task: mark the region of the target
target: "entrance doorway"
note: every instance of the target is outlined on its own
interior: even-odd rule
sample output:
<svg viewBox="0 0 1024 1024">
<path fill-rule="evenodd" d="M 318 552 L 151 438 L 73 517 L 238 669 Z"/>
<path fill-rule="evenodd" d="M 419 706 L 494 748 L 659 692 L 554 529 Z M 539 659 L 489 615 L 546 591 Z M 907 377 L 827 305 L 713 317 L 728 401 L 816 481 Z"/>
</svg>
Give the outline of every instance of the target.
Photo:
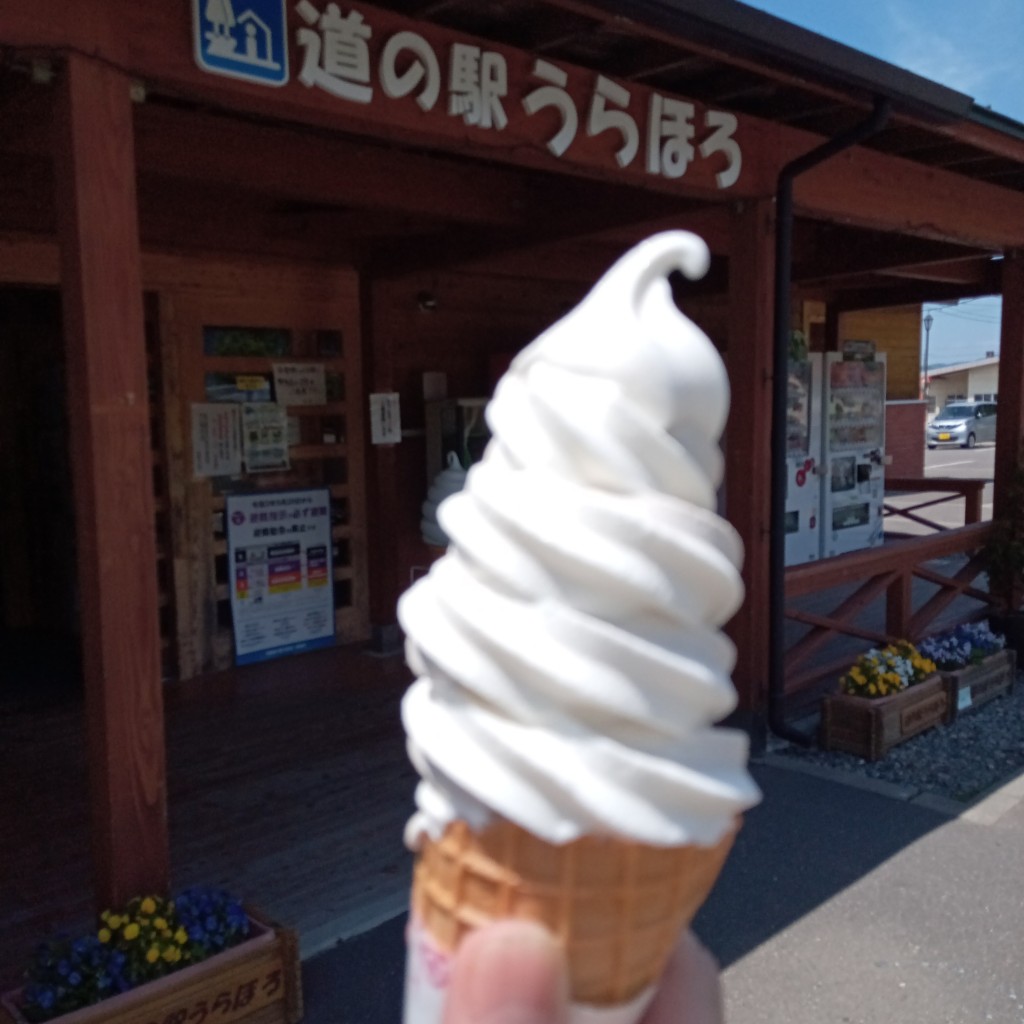
<svg viewBox="0 0 1024 1024">
<path fill-rule="evenodd" d="M 0 706 L 31 705 L 74 697 L 81 692 L 80 636 L 75 548 L 75 528 L 69 452 L 66 358 L 62 332 L 59 291 L 51 288 L 0 287 L 0 553 Z"/>
</svg>

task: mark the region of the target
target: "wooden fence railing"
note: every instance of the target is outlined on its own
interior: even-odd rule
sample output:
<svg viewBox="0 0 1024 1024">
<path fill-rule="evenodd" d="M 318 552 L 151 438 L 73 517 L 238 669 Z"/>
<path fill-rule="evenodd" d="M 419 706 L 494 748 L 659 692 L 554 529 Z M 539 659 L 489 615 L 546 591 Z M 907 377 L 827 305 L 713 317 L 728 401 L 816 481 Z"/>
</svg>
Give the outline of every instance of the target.
<svg viewBox="0 0 1024 1024">
<path fill-rule="evenodd" d="M 786 573 L 786 639 L 784 695 L 795 709 L 814 700 L 825 680 L 835 680 L 861 651 L 899 639 L 917 640 L 954 624 L 979 619 L 988 614 L 989 593 L 974 584 L 985 571 L 981 553 L 992 526 L 984 522 L 790 568 Z"/>
<path fill-rule="evenodd" d="M 983 508 L 982 503 L 983 491 L 988 481 L 976 479 L 896 477 L 886 477 L 885 484 L 887 497 L 895 492 L 910 493 L 937 493 L 941 495 L 904 508 L 885 500 L 883 506 L 887 528 L 893 529 L 893 520 L 900 518 L 940 531 L 945 531 L 951 528 L 918 514 L 923 510 L 963 499 L 964 525 L 981 522 Z"/>
</svg>

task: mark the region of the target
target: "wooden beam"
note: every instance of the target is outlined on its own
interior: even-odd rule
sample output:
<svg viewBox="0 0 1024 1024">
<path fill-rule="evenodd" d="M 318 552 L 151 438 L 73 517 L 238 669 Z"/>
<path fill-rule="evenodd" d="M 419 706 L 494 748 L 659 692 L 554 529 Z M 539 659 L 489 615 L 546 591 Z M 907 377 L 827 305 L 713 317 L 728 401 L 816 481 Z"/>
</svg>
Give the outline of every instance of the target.
<svg viewBox="0 0 1024 1024">
<path fill-rule="evenodd" d="M 771 400 L 775 223 L 773 202 L 767 201 L 746 204 L 733 215 L 734 240 L 729 279 L 729 336 L 726 359 L 733 399 L 725 437 L 726 516 L 741 536 L 745 550 L 743 576 L 747 598 L 727 629 L 737 647 L 737 663 L 733 673 L 742 711 L 763 716 L 767 709 L 767 657 L 770 635 L 769 599 L 770 475 L 766 468 L 771 465 Z"/>
<path fill-rule="evenodd" d="M 862 147 L 854 147 L 797 178 L 794 184 L 794 203 L 798 215 L 833 220 L 870 229 L 891 231 L 983 248 L 1000 248 L 1024 245 L 1024 194 Z"/>
<path fill-rule="evenodd" d="M 986 255 L 979 257 L 973 257 L 919 265 L 895 267 L 885 271 L 886 275 L 894 277 L 966 285 L 988 285 L 991 280 L 988 270 L 992 257 Z"/>
<path fill-rule="evenodd" d="M 881 284 L 874 288 L 863 288 L 847 291 L 836 289 L 831 293 L 831 300 L 839 312 L 849 312 L 862 309 L 873 309 L 922 304 L 928 302 L 969 298 L 998 294 L 1001 289 L 1001 262 L 994 262 L 979 283 L 966 285 L 927 281 L 906 281 L 890 285 Z"/>
<path fill-rule="evenodd" d="M 62 293 L 68 354 L 69 401 L 90 774 L 92 832 L 99 906 L 121 906 L 132 896 L 167 890 L 169 877 L 164 726 L 161 684 L 152 467 L 142 291 L 136 212 L 132 117 L 128 78 L 100 62 L 72 53 L 60 82 L 55 144 Z"/>
<path fill-rule="evenodd" d="M 819 135 L 743 114 L 736 137 L 743 150 L 743 174 L 727 192 L 696 178 L 669 179 L 602 161 L 573 163 L 553 156 L 542 142 L 466 131 L 453 117 L 423 117 L 414 103 L 366 107 L 340 101 L 320 90 L 306 88 L 296 81 L 276 90 L 200 72 L 191 56 L 189 10 L 184 6 L 148 2 L 126 5 L 113 0 L 23 0 L 6 14 L 2 37 L 9 46 L 87 52 L 145 80 L 152 96 L 162 92 L 181 100 L 238 111 L 262 120 L 292 121 L 408 147 L 417 146 L 565 176 L 613 180 L 641 190 L 666 192 L 681 197 L 739 200 L 771 194 L 779 167 L 823 141 Z M 859 146 L 797 178 L 794 193 L 797 211 L 812 217 L 990 248 L 1024 247 L 1024 194 Z M 366 9 L 377 30 L 375 40 L 399 28 L 420 28 L 437 44 L 457 37 L 440 25 L 408 19 L 392 11 Z M 262 159 L 281 159 L 262 146 L 250 157 L 245 179 L 259 173 Z M 993 151 L 1006 143 L 985 133 L 971 142 Z M 521 68 L 529 67 L 529 55 L 496 44 Z M 194 146 L 194 150 L 219 161 L 226 146 Z M 659 38 L 659 29 L 640 25 L 639 36 Z M 772 77 L 772 70 L 753 61 L 751 70 Z M 301 178 L 302 166 L 296 159 L 290 166 L 295 179 Z M 743 62 L 736 54 L 721 54 L 732 64 Z M 409 148 L 391 154 L 399 165 Z M 343 179 L 351 168 L 339 165 L 336 176 Z M 594 69 L 575 68 L 572 74 L 585 76 Z M 673 44 L 691 46 L 693 41 L 672 38 Z M 822 82 L 808 86 L 829 93 Z M 403 184 L 419 185 L 412 175 Z M 1021 159 L 1015 147 L 1010 158 Z M 400 188 L 394 201 L 403 202 Z"/>
<path fill-rule="evenodd" d="M 830 224 L 815 224 L 812 233 L 798 232 L 793 279 L 803 285 L 871 273 L 916 273 L 919 269 L 925 272 L 934 265 L 945 265 L 984 258 L 989 253 L 965 249 L 961 246 L 884 232 L 860 232 Z M 803 221 L 799 227 L 807 227 Z"/>
<path fill-rule="evenodd" d="M 551 206 L 542 215 L 528 217 L 520 226 L 499 232 L 484 228 L 448 228 L 414 239 L 392 239 L 382 246 L 367 268 L 375 278 L 398 277 L 428 267 L 436 270 L 451 268 L 494 256 L 587 239 L 598 233 L 628 229 L 636 242 L 671 223 L 676 227 L 685 220 L 689 204 L 615 188 L 611 194 L 599 188 L 586 199 L 587 190 L 576 186 L 572 201 L 559 182 L 547 195 Z"/>
<path fill-rule="evenodd" d="M 227 116 L 166 109 L 153 102 L 138 112 L 137 149 L 140 171 L 155 171 L 167 178 L 180 178 L 193 182 L 254 189 L 279 199 L 344 207 L 359 207 L 499 227 L 517 226 L 530 211 L 542 212 L 544 190 L 531 187 L 525 175 L 512 169 L 471 163 L 456 158 L 408 151 L 399 152 L 372 144 L 295 127 L 259 125 Z"/>
</svg>

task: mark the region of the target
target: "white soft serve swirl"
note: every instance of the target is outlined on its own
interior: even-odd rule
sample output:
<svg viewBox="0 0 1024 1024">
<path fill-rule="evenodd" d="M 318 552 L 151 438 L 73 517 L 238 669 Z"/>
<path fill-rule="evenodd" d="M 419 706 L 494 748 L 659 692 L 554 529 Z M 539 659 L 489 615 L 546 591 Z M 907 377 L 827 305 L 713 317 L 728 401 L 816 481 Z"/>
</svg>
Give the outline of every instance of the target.
<svg viewBox="0 0 1024 1024">
<path fill-rule="evenodd" d="M 733 529 L 713 511 L 723 465 L 718 445 L 729 403 L 727 375 L 714 346 L 672 301 L 667 275 L 677 268 L 693 279 L 705 273 L 709 256 L 702 240 L 683 231 L 655 235 L 618 261 L 579 306 L 523 350 L 499 384 L 486 416 L 494 437 L 460 493 L 443 502 L 438 517 L 452 543 L 446 555 L 399 600 L 399 619 L 407 635 L 406 658 L 418 677 L 402 701 L 411 758 L 422 777 L 406 840 L 415 847 L 424 831 L 436 837 L 456 817 L 478 828 L 495 812 L 557 844 L 588 834 L 613 834 L 656 845 L 713 844 L 760 795 L 747 773 L 746 734 L 712 726 L 735 707 L 733 647 L 720 629 L 742 603 L 741 544 Z"/>
</svg>

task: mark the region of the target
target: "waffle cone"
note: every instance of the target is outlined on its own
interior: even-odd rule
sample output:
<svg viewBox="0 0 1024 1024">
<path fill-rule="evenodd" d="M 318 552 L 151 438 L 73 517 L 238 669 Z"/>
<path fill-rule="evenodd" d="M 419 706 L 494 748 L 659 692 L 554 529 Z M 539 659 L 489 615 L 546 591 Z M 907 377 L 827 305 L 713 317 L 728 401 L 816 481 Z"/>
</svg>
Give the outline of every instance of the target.
<svg viewBox="0 0 1024 1024">
<path fill-rule="evenodd" d="M 477 834 L 462 821 L 451 823 L 437 843 L 426 836 L 413 872 L 412 909 L 420 924 L 441 949 L 451 954 L 467 932 L 496 918 L 528 918 L 542 923 L 563 943 L 569 964 L 572 1001 L 607 1006 L 626 1002 L 657 981 L 680 934 L 708 895 L 728 854 L 736 829 L 732 829 L 716 846 L 656 847 L 609 837 L 585 837 L 558 847 L 505 820 L 497 820 Z"/>
</svg>

